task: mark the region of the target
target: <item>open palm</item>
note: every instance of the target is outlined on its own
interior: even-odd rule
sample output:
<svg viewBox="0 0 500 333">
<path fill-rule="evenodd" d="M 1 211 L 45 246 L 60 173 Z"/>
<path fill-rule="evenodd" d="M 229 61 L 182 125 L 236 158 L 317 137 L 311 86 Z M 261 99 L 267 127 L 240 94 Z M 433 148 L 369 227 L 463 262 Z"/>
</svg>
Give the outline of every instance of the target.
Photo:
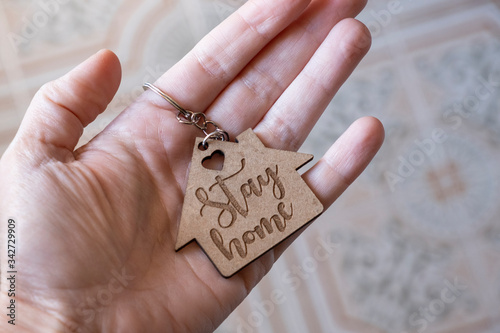
<svg viewBox="0 0 500 333">
<path fill-rule="evenodd" d="M 46 85 L 35 96 L 16 138 L 2 158 L 0 166 L 0 215 L 2 224 L 9 219 L 15 220 L 20 247 L 17 262 L 21 282 L 17 297 L 25 312 L 18 326 L 39 331 L 184 332 L 206 332 L 214 330 L 248 294 L 292 240 L 281 244 L 231 278 L 223 278 L 200 248 L 193 243 L 176 253 L 174 249 L 194 140 L 200 133 L 193 128 L 178 123 L 172 106 L 151 92 L 145 93 L 87 145 L 74 151 L 84 128 L 103 112 L 117 90 L 120 80 L 120 64 L 111 51 L 101 51 L 62 78 Z M 169 94 L 186 109 L 204 112 L 233 137 L 251 127 L 267 147 L 290 150 L 298 149 L 333 96 L 369 48 L 370 38 L 366 28 L 353 18 L 361 9 L 365 1 L 337 0 L 251 0 L 202 40 L 194 49 L 155 83 L 158 87 Z M 363 118 L 354 123 L 316 165 L 303 177 L 325 207 L 329 206 L 363 170 L 379 148 L 383 139 L 383 128 L 375 118 Z M 7 302 L 6 287 L 2 284 L 2 303 Z M 6 239 L 6 228 L 2 226 L 2 239 Z M 2 256 L 2 272 L 7 270 Z"/>
</svg>

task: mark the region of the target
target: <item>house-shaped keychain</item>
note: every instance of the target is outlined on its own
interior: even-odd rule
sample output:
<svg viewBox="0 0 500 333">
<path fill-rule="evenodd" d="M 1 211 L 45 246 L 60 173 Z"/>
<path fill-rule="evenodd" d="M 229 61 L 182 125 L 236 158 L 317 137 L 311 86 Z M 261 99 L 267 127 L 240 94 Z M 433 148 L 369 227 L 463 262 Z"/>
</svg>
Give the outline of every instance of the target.
<svg viewBox="0 0 500 333">
<path fill-rule="evenodd" d="M 238 136 L 236 142 L 210 141 L 207 148 L 203 149 L 202 138 L 196 139 L 175 249 L 178 250 L 195 239 L 223 276 L 229 277 L 269 250 L 323 212 L 323 206 L 304 181 L 297 170 L 313 159 L 312 155 L 266 148 L 250 128 Z M 217 169 L 207 168 L 205 162 L 217 155 L 224 157 L 223 164 Z"/>
</svg>

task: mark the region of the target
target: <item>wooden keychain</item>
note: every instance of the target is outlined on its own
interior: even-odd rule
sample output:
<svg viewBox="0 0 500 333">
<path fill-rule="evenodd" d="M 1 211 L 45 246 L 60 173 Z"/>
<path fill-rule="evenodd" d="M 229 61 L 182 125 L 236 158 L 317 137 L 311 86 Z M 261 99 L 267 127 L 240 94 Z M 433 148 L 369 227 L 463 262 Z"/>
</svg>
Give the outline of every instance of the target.
<svg viewBox="0 0 500 333">
<path fill-rule="evenodd" d="M 196 138 L 175 248 L 176 252 L 192 241 L 196 241 L 224 277 L 230 277 L 322 213 L 323 206 L 302 178 L 297 170 L 313 159 L 313 155 L 266 148 L 253 131 L 248 129 L 236 137 L 235 142 L 230 142 L 229 135 L 214 122 L 206 119 L 205 113 L 196 113 L 185 109 L 154 85 L 146 82 L 143 87 L 151 90 L 166 100 L 178 110 L 177 118 L 180 123 L 193 125 L 203 131 L 205 138 Z M 208 166 L 211 159 L 224 160 L 215 167 Z"/>
</svg>

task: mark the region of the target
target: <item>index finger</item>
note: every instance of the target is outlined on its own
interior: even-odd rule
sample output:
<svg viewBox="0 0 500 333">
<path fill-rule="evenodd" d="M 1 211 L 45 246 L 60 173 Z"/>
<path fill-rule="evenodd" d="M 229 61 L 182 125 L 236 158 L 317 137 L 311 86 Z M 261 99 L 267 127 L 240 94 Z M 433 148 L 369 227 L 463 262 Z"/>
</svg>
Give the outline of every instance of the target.
<svg viewBox="0 0 500 333">
<path fill-rule="evenodd" d="M 309 4 L 311 0 L 250 0 L 200 41 L 195 48 L 161 77 L 155 84 L 185 108 L 198 112 L 203 111 L 211 104 L 216 97 L 236 76 L 251 60 L 257 53 L 301 14 Z M 156 104 L 162 103 L 162 107 L 170 109 L 171 106 L 158 100 L 152 93 L 145 98 Z"/>
</svg>

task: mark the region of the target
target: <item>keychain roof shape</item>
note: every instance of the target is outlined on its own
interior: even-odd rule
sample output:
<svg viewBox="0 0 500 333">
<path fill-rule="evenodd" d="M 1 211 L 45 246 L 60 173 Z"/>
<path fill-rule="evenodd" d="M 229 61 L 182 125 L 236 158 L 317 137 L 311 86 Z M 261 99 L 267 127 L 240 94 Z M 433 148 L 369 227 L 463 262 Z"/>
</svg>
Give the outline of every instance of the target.
<svg viewBox="0 0 500 333">
<path fill-rule="evenodd" d="M 197 242 L 224 277 L 230 277 L 322 213 L 324 208 L 297 171 L 301 167 L 313 159 L 313 155 L 266 148 L 253 131 L 248 129 L 237 137 L 236 142 L 210 141 L 207 150 L 200 149 L 203 139 L 198 137 L 195 144 L 175 249 L 179 250 L 193 240 Z M 222 155 L 224 159 L 221 170 L 214 170 L 204 167 L 203 163 L 217 155 Z"/>
</svg>

